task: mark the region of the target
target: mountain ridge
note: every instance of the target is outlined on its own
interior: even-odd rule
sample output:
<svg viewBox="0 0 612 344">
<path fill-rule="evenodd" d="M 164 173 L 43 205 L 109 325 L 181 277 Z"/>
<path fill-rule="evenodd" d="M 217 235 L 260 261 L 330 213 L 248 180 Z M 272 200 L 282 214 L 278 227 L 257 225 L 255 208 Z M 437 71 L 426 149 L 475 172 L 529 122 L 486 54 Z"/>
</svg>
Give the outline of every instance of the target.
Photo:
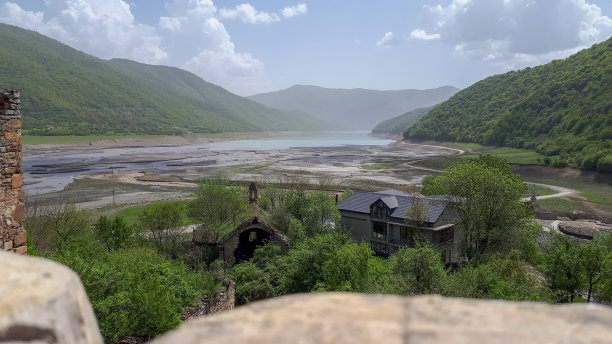
<svg viewBox="0 0 612 344">
<path fill-rule="evenodd" d="M 266 105 L 285 110 L 298 110 L 309 114 L 321 120 L 331 122 L 344 129 L 370 129 L 382 121 L 404 113 L 417 108 L 435 105 L 447 99 L 460 90 L 451 86 L 445 86 L 423 90 L 408 89 L 402 90 L 373 90 L 360 88 L 348 89 L 334 89 L 311 85 L 295 85 L 283 90 L 257 94 L 247 98 Z"/>
<path fill-rule="evenodd" d="M 554 163 L 558 166 L 572 166 L 601 171 L 612 172 L 612 37 L 605 41 L 583 50 L 563 60 L 556 60 L 540 66 L 488 77 L 459 92 L 446 101 L 433 108 L 418 122 L 406 130 L 404 137 L 414 139 L 433 139 L 447 141 L 472 142 L 488 145 L 513 147 L 534 150 L 542 154 L 555 157 Z"/>
<path fill-rule="evenodd" d="M 124 59 L 103 60 L 86 54 L 38 33 L 5 24 L 0 24 L 0 38 L 4 44 L 0 54 L 0 82 L 2 86 L 22 91 L 22 106 L 24 133 L 32 135 L 80 135 L 103 134 L 178 134 L 186 132 L 204 133 L 242 131 L 317 129 L 323 125 L 320 121 L 304 116 L 298 116 L 265 106 L 234 94 L 191 73 L 174 67 L 148 65 Z"/>
</svg>

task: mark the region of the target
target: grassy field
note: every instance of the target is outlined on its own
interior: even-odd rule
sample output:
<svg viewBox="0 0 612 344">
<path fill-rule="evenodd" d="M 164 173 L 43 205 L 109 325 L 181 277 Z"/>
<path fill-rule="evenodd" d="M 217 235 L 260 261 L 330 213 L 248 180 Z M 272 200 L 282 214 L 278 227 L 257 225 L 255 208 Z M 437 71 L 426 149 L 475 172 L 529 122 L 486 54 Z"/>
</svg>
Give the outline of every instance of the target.
<svg viewBox="0 0 612 344">
<path fill-rule="evenodd" d="M 509 164 L 543 166 L 534 168 L 541 169 L 541 173 L 523 174 L 519 173 L 526 182 L 530 182 L 554 185 L 577 190 L 579 194 L 569 197 L 538 201 L 538 206 L 544 210 L 564 211 L 581 210 L 586 211 L 596 209 L 612 212 L 612 184 L 597 182 L 590 178 L 578 176 L 568 177 L 561 176 L 559 170 L 543 165 L 544 156 L 532 151 L 503 147 L 486 147 L 475 144 L 436 142 L 425 142 L 422 144 L 429 144 L 464 150 L 466 154 L 459 156 L 443 157 L 418 161 L 411 164 L 417 166 L 431 169 L 442 170 L 466 157 L 481 154 L 493 154 L 505 159 Z M 553 190 L 542 187 L 536 187 L 536 192 L 538 196 L 554 194 Z"/>
<path fill-rule="evenodd" d="M 543 161 L 544 156 L 536 152 L 520 149 L 504 147 L 498 148 L 490 147 L 486 147 L 476 144 L 452 143 L 439 143 L 436 145 L 452 148 L 465 150 L 465 155 L 436 158 L 424 160 L 414 163 L 415 166 L 441 170 L 446 168 L 452 164 L 459 162 L 462 158 L 483 154 L 489 154 L 496 155 L 504 159 L 511 164 L 538 165 L 542 165 L 541 161 Z"/>
<path fill-rule="evenodd" d="M 137 223 L 140 215 L 146 210 L 152 206 L 152 204 L 147 204 L 147 205 L 131 207 L 120 211 L 114 214 L 113 217 L 118 216 L 122 217 L 129 225 L 133 225 Z M 178 200 L 176 201 L 169 201 L 173 203 L 178 203 L 183 205 L 185 210 L 185 215 L 186 221 L 184 225 L 189 225 L 198 223 L 198 220 L 193 218 L 188 218 L 186 208 L 188 201 L 186 200 Z"/>
<path fill-rule="evenodd" d="M 24 135 L 22 139 L 23 139 L 23 144 L 49 144 L 72 143 L 77 143 L 82 142 L 87 143 L 91 142 L 109 140 L 131 138 L 159 138 L 168 136 L 166 135 L 104 135 L 82 136 L 36 136 Z"/>
</svg>

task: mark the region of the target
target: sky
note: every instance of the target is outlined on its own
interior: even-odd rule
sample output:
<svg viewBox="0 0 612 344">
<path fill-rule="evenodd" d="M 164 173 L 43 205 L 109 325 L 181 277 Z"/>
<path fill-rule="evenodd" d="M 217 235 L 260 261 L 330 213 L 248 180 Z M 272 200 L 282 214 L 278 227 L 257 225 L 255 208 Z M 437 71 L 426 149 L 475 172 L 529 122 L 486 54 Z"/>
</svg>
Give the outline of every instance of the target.
<svg viewBox="0 0 612 344">
<path fill-rule="evenodd" d="M 612 0 L 253 0 L 60 0 L 0 0 L 0 21 L 42 33 L 74 48 L 103 59 L 126 58 L 145 63 L 180 67 L 242 96 L 288 88 L 296 84 L 315 85 L 332 88 L 403 89 L 425 89 L 448 85 L 464 88 L 486 77 L 563 58 L 612 36 Z"/>
</svg>

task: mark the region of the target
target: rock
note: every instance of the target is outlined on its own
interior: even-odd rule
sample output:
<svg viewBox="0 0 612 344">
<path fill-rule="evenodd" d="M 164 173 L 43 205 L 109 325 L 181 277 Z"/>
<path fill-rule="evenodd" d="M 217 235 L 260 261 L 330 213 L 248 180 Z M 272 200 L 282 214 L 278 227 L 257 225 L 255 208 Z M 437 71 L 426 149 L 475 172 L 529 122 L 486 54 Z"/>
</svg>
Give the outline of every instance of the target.
<svg viewBox="0 0 612 344">
<path fill-rule="evenodd" d="M 21 230 L 13 240 L 13 243 L 14 247 L 17 247 L 25 243 L 26 243 L 27 237 L 26 231 L 25 230 Z"/>
<path fill-rule="evenodd" d="M 153 341 L 154 344 L 237 343 L 420 343 L 467 343 L 612 343 L 612 309 L 594 305 L 552 305 L 536 303 L 474 300 L 433 296 L 409 297 L 329 293 L 325 294 L 292 295 L 239 307 L 230 312 L 186 322 L 182 327 Z"/>
<path fill-rule="evenodd" d="M 88 301 L 83 287 L 77 275 L 66 267 L 48 260 L 9 253 L 0 253 L 0 322 L 0 342 L 19 343 L 49 343 L 84 344 L 103 343 L 92 308 Z"/>
<path fill-rule="evenodd" d="M 13 189 L 17 189 L 22 187 L 24 183 L 23 175 L 21 174 L 14 174 L 11 179 L 12 187 Z"/>
</svg>

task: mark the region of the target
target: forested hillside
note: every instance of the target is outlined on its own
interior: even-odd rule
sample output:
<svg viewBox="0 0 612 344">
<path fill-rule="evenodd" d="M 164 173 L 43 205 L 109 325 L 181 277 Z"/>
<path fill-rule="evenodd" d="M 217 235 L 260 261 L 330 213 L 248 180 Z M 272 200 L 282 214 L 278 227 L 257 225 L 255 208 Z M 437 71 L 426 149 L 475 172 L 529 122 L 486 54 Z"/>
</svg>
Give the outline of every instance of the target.
<svg viewBox="0 0 612 344">
<path fill-rule="evenodd" d="M 344 129 L 371 129 L 380 122 L 414 109 L 438 104 L 448 99 L 460 89 L 450 86 L 445 86 L 437 88 L 424 90 L 417 90 L 413 89 L 384 91 L 361 89 L 333 89 L 314 86 L 298 85 L 276 92 L 255 95 L 248 98 L 265 105 L 280 109 L 302 111 Z"/>
<path fill-rule="evenodd" d="M 489 145 L 506 146 L 530 149 L 552 157 L 552 161 L 559 166 L 568 165 L 589 169 L 612 172 L 612 38 L 563 60 L 557 60 L 541 66 L 489 77 L 456 94 L 447 101 L 434 108 L 403 135 L 407 138 L 432 139 L 450 141 L 473 142 Z"/>
<path fill-rule="evenodd" d="M 220 87 L 209 83 L 195 75 L 177 68 L 147 65 L 127 60 L 102 60 L 78 51 L 37 33 L 0 23 L 0 40 L 4 43 L 0 53 L 0 86 L 22 91 L 22 106 L 24 133 L 32 135 L 77 135 L 123 133 L 145 133 L 166 134 L 188 132 L 204 133 L 230 131 L 293 130 L 319 128 L 321 122 L 307 116 L 298 116 L 267 107 L 231 93 Z"/>
<path fill-rule="evenodd" d="M 426 115 L 431 108 L 427 107 L 425 108 L 420 108 L 413 110 L 401 115 L 387 120 L 380 123 L 372 129 L 372 133 L 376 133 L 401 134 L 409 127 Z"/>
</svg>

